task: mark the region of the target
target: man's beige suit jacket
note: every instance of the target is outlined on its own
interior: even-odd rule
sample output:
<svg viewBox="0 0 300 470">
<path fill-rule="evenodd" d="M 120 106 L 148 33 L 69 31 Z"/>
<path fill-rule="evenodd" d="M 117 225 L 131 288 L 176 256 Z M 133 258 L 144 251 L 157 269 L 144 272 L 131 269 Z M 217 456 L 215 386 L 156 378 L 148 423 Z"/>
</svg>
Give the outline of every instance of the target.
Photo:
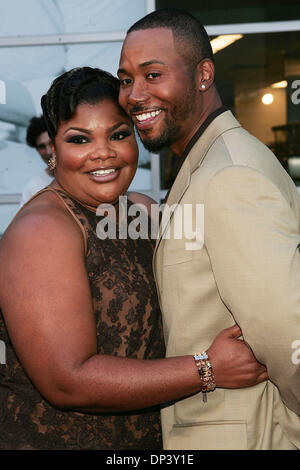
<svg viewBox="0 0 300 470">
<path fill-rule="evenodd" d="M 300 449 L 300 376 L 299 370 L 300 354 L 300 198 L 293 182 L 271 151 L 242 128 L 230 111 L 226 111 L 212 122 L 187 156 L 168 197 L 154 257 L 154 269 L 163 316 L 167 356 L 188 355 L 206 350 L 221 330 L 236 323 L 241 327 L 245 341 L 250 345 L 258 360 L 267 365 L 270 380 L 253 387 L 235 390 L 219 388 L 208 394 L 207 403 L 203 403 L 201 393 L 165 407 L 162 411 L 164 449 Z"/>
</svg>

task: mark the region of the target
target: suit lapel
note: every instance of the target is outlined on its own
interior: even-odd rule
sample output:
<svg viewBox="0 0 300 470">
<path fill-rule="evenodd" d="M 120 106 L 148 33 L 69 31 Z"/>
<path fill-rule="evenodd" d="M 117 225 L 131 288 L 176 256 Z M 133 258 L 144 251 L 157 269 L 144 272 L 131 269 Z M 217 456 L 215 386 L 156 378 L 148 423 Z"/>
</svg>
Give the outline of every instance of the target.
<svg viewBox="0 0 300 470">
<path fill-rule="evenodd" d="M 158 239 L 160 240 L 165 232 L 169 225 L 170 220 L 174 212 L 176 205 L 181 198 L 188 187 L 190 182 L 190 165 L 188 159 L 186 159 L 181 168 L 173 184 L 166 202 L 165 206 L 167 206 L 169 210 L 163 209 L 161 221 L 159 229 Z"/>
<path fill-rule="evenodd" d="M 215 118 L 213 122 L 208 127 L 193 147 L 186 158 L 174 182 L 169 194 L 166 204 L 171 210 L 170 211 L 165 208 L 162 213 L 161 223 L 159 228 L 158 237 L 154 254 L 154 257 L 162 238 L 169 225 L 174 213 L 176 206 L 180 201 L 188 188 L 190 183 L 191 175 L 202 163 L 206 154 L 217 138 L 225 132 L 236 127 L 241 127 L 230 111 L 227 111 Z"/>
</svg>

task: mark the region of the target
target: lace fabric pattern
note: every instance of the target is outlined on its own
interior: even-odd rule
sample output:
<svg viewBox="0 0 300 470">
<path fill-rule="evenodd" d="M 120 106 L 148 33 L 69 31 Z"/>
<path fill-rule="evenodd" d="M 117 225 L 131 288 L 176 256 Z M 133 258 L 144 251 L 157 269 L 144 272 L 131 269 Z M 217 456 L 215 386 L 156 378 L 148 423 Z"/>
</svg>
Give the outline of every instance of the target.
<svg viewBox="0 0 300 470">
<path fill-rule="evenodd" d="M 154 359 L 164 357 L 165 352 L 161 317 L 152 270 L 152 261 L 154 242 L 151 238 L 145 239 L 111 239 L 101 240 L 97 237 L 96 228 L 99 218 L 96 214 L 60 190 L 56 190 L 85 230 L 87 243 L 86 264 L 94 306 L 95 319 L 97 330 L 97 343 L 98 353 L 140 359 Z M 4 341 L 6 348 L 6 364 L 0 364 L 0 449 L 73 450 L 79 449 L 102 450 L 158 450 L 162 449 L 159 407 L 127 413 L 103 414 L 92 414 L 56 409 L 45 400 L 31 382 L 19 361 L 9 338 L 1 311 L 0 313 L 0 340 Z"/>
</svg>

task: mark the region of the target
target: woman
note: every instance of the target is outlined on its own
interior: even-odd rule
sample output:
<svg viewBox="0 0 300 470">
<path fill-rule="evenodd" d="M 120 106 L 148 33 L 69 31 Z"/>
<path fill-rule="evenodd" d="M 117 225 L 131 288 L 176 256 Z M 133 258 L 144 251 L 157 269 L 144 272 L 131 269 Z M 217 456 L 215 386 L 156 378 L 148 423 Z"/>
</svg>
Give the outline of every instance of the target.
<svg viewBox="0 0 300 470">
<path fill-rule="evenodd" d="M 116 224 L 124 222 L 118 211 L 119 197 L 125 195 L 136 170 L 138 154 L 132 123 L 118 105 L 118 80 L 102 71 L 85 67 L 67 72 L 55 80 L 42 102 L 49 133 L 53 143 L 53 157 L 51 165 L 55 170 L 55 181 L 22 208 L 2 237 L 0 249 L 0 303 L 3 314 L 0 324 L 0 339 L 6 343 L 7 364 L 1 368 L 0 389 L 1 416 L 0 420 L 1 448 L 12 449 L 161 449 L 161 443 L 158 404 L 185 397 L 205 389 L 204 378 L 200 378 L 194 356 L 163 359 L 164 352 L 161 322 L 151 265 L 154 243 L 152 239 L 108 238 L 102 241 L 97 235 L 97 226 L 100 220 L 96 212 L 100 203 L 113 204 L 116 210 Z M 252 385 L 266 379 L 266 372 L 242 341 L 237 340 L 241 330 L 236 326 L 220 333 L 208 351 L 213 366 L 216 386 L 234 388 Z M 137 202 L 150 207 L 151 200 L 140 194 L 130 194 L 128 205 Z M 214 384 L 210 368 L 210 382 Z"/>
</svg>

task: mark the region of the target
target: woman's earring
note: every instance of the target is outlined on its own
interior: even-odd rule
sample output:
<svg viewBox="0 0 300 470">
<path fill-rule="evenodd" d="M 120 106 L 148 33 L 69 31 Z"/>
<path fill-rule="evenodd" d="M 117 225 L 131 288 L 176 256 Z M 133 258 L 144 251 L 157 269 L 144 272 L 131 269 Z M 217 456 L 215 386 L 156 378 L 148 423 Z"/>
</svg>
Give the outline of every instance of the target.
<svg viewBox="0 0 300 470">
<path fill-rule="evenodd" d="M 205 89 L 206 88 L 205 84 L 201 84 L 201 89 Z"/>
<path fill-rule="evenodd" d="M 56 160 L 54 156 L 50 157 L 47 163 L 49 170 L 52 171 L 56 168 Z"/>
</svg>

